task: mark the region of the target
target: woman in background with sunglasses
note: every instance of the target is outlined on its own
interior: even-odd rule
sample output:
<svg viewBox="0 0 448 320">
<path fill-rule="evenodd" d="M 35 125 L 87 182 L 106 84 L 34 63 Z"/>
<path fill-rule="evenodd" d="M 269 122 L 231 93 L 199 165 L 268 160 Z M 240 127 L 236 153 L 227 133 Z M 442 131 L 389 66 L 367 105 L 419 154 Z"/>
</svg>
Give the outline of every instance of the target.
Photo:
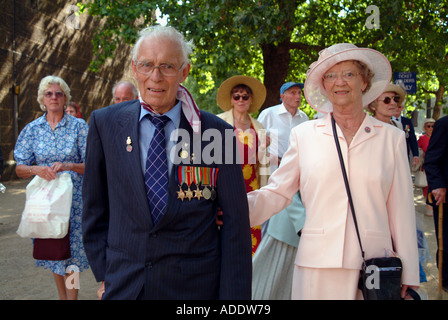
<svg viewBox="0 0 448 320">
<path fill-rule="evenodd" d="M 252 77 L 246 76 L 234 76 L 223 82 L 219 88 L 217 94 L 217 100 L 218 106 L 225 112 L 217 115 L 218 116 L 234 127 L 237 142 L 246 186 L 246 191 L 249 192 L 258 189 L 266 184 L 269 177 L 269 165 L 266 148 L 267 146 L 264 128 L 260 122 L 253 118 L 250 114 L 256 112 L 261 107 L 265 100 L 266 96 L 266 88 L 260 81 Z M 251 228 L 252 242 L 252 256 L 253 256 L 261 240 L 261 226 L 256 226 Z"/>
<path fill-rule="evenodd" d="M 375 100 L 370 103 L 366 108 L 375 118 L 379 120 L 393 125 L 401 129 L 402 129 L 401 123 L 392 119 L 392 116 L 396 115 L 397 106 L 403 102 L 405 97 L 405 93 L 403 89 L 399 86 L 394 84 L 389 84 L 381 95 Z"/>
<path fill-rule="evenodd" d="M 60 300 L 76 300 L 78 296 L 78 289 L 74 285 L 72 289 L 66 286 L 66 279 L 74 272 L 82 271 L 89 267 L 82 241 L 81 225 L 82 207 L 82 193 L 81 189 L 84 171 L 84 164 L 88 126 L 84 120 L 70 116 L 64 111 L 71 98 L 70 89 L 64 80 L 56 76 L 46 76 L 40 82 L 37 95 L 37 100 L 44 114 L 24 127 L 19 136 L 14 151 L 14 157 L 17 163 L 16 170 L 18 177 L 26 179 L 37 176 L 48 181 L 55 179 L 60 171 L 69 171 L 72 180 L 73 188 L 72 204 L 70 218 L 69 237 L 71 257 L 64 260 L 41 260 L 36 258 L 36 266 L 51 270 L 54 276 Z M 40 239 L 34 242 L 34 246 L 38 245 L 48 252 L 54 251 L 54 241 L 47 241 L 47 239 Z"/>
<path fill-rule="evenodd" d="M 428 118 L 424 121 L 423 126 L 423 134 L 419 137 L 418 142 L 418 146 L 422 149 L 423 153 L 423 158 L 422 165 L 423 167 L 424 161 L 424 157 L 426 153 L 433 130 L 435 121 L 435 120 L 431 118 Z M 427 208 L 426 215 L 431 216 L 433 215 L 433 209 L 431 205 L 427 205 Z M 428 191 L 428 187 L 424 187 L 422 189 L 425 200 L 427 197 Z"/>
</svg>

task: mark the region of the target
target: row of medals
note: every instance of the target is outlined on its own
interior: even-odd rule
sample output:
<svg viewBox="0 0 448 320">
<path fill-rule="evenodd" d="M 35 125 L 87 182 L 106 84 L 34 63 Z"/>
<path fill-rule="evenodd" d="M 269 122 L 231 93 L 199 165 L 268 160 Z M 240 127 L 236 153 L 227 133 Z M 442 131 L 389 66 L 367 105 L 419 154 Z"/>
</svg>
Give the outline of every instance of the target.
<svg viewBox="0 0 448 320">
<path fill-rule="evenodd" d="M 191 190 L 189 185 L 186 191 L 183 190 L 181 185 L 179 185 L 179 191 L 177 191 L 178 197 L 182 202 L 185 198 L 191 201 L 191 199 L 196 198 L 199 200 L 203 197 L 204 199 L 209 200 L 209 199 L 214 200 L 216 199 L 216 192 L 213 187 L 209 188 L 208 186 L 204 186 L 203 190 L 199 189 L 199 185 L 196 185 L 196 190 Z M 132 142 L 130 137 L 127 137 L 126 144 L 126 150 L 131 153 L 132 150 Z M 180 153 L 181 158 L 184 159 L 188 158 L 188 153 L 184 148 Z M 192 154 L 191 159 L 193 162 L 194 158 L 194 154 Z M 186 144 L 182 146 L 185 147 L 189 146 Z"/>
<path fill-rule="evenodd" d="M 190 186 L 188 186 L 188 189 L 184 191 L 181 185 L 179 185 L 179 191 L 177 191 L 178 197 L 176 197 L 182 201 L 187 198 L 189 201 L 194 198 L 196 198 L 199 200 L 203 197 L 204 199 L 209 200 L 209 199 L 214 200 L 216 199 L 216 192 L 214 188 L 214 187 L 209 188 L 208 186 L 203 186 L 205 187 L 201 190 L 197 184 L 196 186 L 196 190 L 191 190 Z"/>
<path fill-rule="evenodd" d="M 209 188 L 206 184 L 202 191 L 197 184 L 196 186 L 196 190 L 191 190 L 190 186 L 188 186 L 188 189 L 184 191 L 182 188 L 182 185 L 179 185 L 179 191 L 177 191 L 178 197 L 182 202 L 186 197 L 190 202 L 192 198 L 196 198 L 199 200 L 203 197 L 204 199 L 209 200 L 215 200 L 216 198 L 216 192 L 214 188 L 214 187 Z M 184 159 L 188 158 L 188 152 L 184 148 L 188 147 L 188 144 L 184 144 L 182 149 L 180 153 L 181 158 Z M 191 161 L 195 160 L 194 159 L 194 153 L 192 153 L 191 156 Z"/>
</svg>

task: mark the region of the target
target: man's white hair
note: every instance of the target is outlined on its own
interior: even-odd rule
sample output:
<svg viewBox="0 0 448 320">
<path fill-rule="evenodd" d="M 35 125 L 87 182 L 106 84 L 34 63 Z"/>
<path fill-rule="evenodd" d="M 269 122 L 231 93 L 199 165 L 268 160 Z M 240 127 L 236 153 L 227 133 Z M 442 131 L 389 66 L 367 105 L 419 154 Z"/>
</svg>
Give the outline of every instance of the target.
<svg viewBox="0 0 448 320">
<path fill-rule="evenodd" d="M 183 57 L 186 64 L 190 63 L 189 57 L 192 53 L 193 49 L 193 45 L 192 41 L 186 41 L 185 37 L 176 29 L 174 27 L 158 25 L 145 28 L 139 32 L 139 36 L 132 50 L 132 60 L 136 61 L 137 56 L 140 45 L 142 40 L 150 38 L 162 38 L 171 40 L 177 43 L 180 47 L 182 51 Z"/>
</svg>

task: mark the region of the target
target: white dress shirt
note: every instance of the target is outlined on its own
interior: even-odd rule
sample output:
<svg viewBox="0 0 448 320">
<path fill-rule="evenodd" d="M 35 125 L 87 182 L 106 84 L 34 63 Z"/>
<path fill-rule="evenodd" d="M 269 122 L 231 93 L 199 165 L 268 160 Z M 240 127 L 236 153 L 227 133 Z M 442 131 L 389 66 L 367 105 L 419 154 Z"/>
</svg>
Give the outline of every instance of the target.
<svg viewBox="0 0 448 320">
<path fill-rule="evenodd" d="M 302 110 L 298 109 L 294 116 L 287 110 L 283 103 L 278 105 L 270 107 L 262 111 L 258 117 L 257 120 L 262 124 L 270 138 L 271 143 L 269 148 L 269 152 L 281 158 L 287 150 L 290 133 L 292 128 L 310 119 L 308 117 Z M 279 167 L 276 165 L 271 165 L 271 172 L 272 172 Z"/>
</svg>

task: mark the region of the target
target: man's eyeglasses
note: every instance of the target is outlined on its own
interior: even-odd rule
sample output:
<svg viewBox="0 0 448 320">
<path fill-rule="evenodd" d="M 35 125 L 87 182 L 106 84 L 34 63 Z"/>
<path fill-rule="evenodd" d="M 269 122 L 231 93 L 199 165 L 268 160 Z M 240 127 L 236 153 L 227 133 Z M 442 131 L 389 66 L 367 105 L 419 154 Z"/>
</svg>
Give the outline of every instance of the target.
<svg viewBox="0 0 448 320">
<path fill-rule="evenodd" d="M 383 100 L 379 100 L 377 101 L 382 101 L 386 104 L 390 104 L 392 100 L 392 98 L 394 102 L 398 103 L 400 100 L 400 96 L 396 95 L 398 96 L 391 97 L 393 98 L 389 97 L 385 97 Z"/>
<path fill-rule="evenodd" d="M 339 76 L 340 75 L 343 80 L 347 82 L 352 80 L 360 73 L 349 71 L 344 71 L 340 74 L 335 72 L 331 72 L 324 74 L 323 79 L 324 81 L 329 82 L 336 82 Z"/>
<path fill-rule="evenodd" d="M 138 72 L 145 75 L 151 75 L 155 69 L 159 69 L 159 70 L 162 75 L 170 77 L 171 76 L 176 76 L 178 71 L 183 67 L 184 63 L 178 68 L 177 69 L 175 65 L 165 63 L 158 66 L 157 66 L 150 62 L 136 61 L 134 61 L 134 64 Z"/>
<path fill-rule="evenodd" d="M 249 100 L 250 96 L 246 94 L 242 95 L 236 94 L 232 96 L 234 97 L 232 98 L 236 101 L 237 101 L 241 98 L 245 101 Z"/>
<path fill-rule="evenodd" d="M 43 94 L 45 98 L 50 98 L 54 95 L 56 98 L 60 98 L 66 95 L 63 92 L 59 91 L 54 92 L 48 91 Z"/>
</svg>

